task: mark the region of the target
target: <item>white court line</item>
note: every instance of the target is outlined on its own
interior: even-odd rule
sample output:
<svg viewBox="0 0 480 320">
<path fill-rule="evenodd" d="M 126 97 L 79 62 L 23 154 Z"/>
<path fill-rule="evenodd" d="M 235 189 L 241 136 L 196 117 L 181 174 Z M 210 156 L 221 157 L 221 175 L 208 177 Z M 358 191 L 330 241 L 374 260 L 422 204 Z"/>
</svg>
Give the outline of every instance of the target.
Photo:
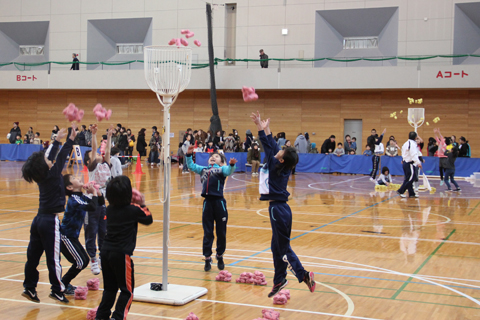
<svg viewBox="0 0 480 320">
<path fill-rule="evenodd" d="M 480 282 L 480 280 L 470 279 L 457 278 L 447 277 L 436 276 L 424 274 L 416 274 L 427 278 L 442 279 L 456 280 L 465 281 L 476 282 Z M 228 251 L 241 252 L 257 253 L 259 251 L 253 250 L 248 250 L 240 249 L 228 248 Z M 199 250 L 199 247 L 168 247 L 171 249 L 190 249 Z M 158 246 L 154 247 L 137 247 L 137 250 L 145 249 L 162 249 L 163 247 Z M 308 258 L 317 259 L 317 257 L 308 256 L 304 255 L 296 255 L 299 257 L 304 258 Z M 259 254 L 265 254 L 270 256 L 272 255 L 271 251 L 266 251 Z M 196 251 L 194 256 L 198 257 L 202 257 L 201 254 L 196 255 Z M 158 250 L 157 253 L 161 253 L 163 250 Z M 271 258 L 268 258 L 270 262 L 272 261 Z M 262 259 L 268 259 L 266 258 L 259 258 Z M 228 257 L 231 255 L 227 255 L 227 259 Z M 174 263 L 173 261 L 168 263 Z M 241 257 L 244 258 L 244 256 Z"/>
<path fill-rule="evenodd" d="M 14 224 L 22 223 L 27 222 L 31 222 L 31 220 L 22 220 L 24 221 L 12 222 L 13 223 L 0 224 L 0 226 L 4 226 Z"/>
<path fill-rule="evenodd" d="M 13 279 L 8 279 L 8 278 L 17 276 L 24 275 L 24 272 L 20 273 L 7 276 L 0 278 L 0 280 L 6 280 L 13 281 Z M 38 270 L 38 272 L 48 271 L 48 269 L 41 269 L 43 270 Z M 15 281 L 17 281 L 16 279 Z M 19 281 L 21 281 L 20 279 Z"/>
<path fill-rule="evenodd" d="M 385 236 L 370 234 L 346 233 L 334 232 L 318 231 L 300 230 L 296 229 L 292 229 L 291 232 L 320 234 L 335 235 L 345 236 L 362 237 L 372 238 L 387 239 L 393 239 L 398 240 L 402 239 L 401 237 Z M 248 226 L 228 225 L 229 228 L 258 229 L 256 230 L 271 230 L 271 227 L 258 227 Z M 453 241 L 449 240 L 444 243 L 449 244 L 456 244 L 469 245 L 480 246 L 480 243 L 471 242 Z M 170 223 L 180 224 L 197 225 L 203 225 L 200 223 L 190 222 L 174 221 L 170 221 Z M 418 238 L 417 241 L 421 241 L 438 243 L 444 240 Z M 159 220 L 154 220 L 154 222 L 164 222 Z"/>
<path fill-rule="evenodd" d="M 7 255 L 16 254 L 20 254 L 20 253 L 24 254 L 25 253 L 23 250 L 22 252 L 18 252 L 4 253 L 0 253 L 0 256 Z"/>
<path fill-rule="evenodd" d="M 80 309 L 85 310 L 89 310 L 92 308 L 85 307 L 75 306 L 64 304 L 42 303 L 44 302 L 36 303 L 25 300 L 18 300 L 14 299 L 0 298 L 0 300 L 5 301 L 13 302 L 24 303 L 35 305 L 52 306 L 57 307 L 63 309 L 63 308 Z M 169 317 L 163 316 L 152 315 L 137 313 L 129 312 L 128 315 L 132 315 L 151 318 L 165 319 L 182 320 L 182 318 Z"/>
<path fill-rule="evenodd" d="M 29 242 L 29 240 L 20 240 L 14 239 L 0 238 L 0 240 L 14 241 L 25 242 Z"/>
<path fill-rule="evenodd" d="M 329 313 L 310 311 L 294 309 L 284 308 L 279 308 L 268 306 L 257 305 L 251 304 L 239 303 L 223 301 L 203 299 L 196 299 L 196 301 L 206 302 L 213 303 L 227 304 L 241 306 L 253 307 L 265 309 L 275 309 L 281 311 L 300 312 L 298 313 L 314 314 L 330 316 L 334 317 L 347 318 L 355 319 L 372 320 L 381 320 L 379 319 L 354 316 Z"/>
</svg>

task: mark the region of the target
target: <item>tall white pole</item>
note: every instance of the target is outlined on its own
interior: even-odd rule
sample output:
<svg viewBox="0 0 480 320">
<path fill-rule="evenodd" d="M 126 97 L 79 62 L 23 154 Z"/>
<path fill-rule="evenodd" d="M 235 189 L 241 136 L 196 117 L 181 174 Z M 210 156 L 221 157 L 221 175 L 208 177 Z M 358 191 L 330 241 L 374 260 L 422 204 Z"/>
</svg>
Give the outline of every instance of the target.
<svg viewBox="0 0 480 320">
<path fill-rule="evenodd" d="M 167 291 L 168 287 L 168 253 L 170 206 L 170 180 L 171 166 L 170 143 L 170 107 L 172 103 L 172 97 L 165 96 L 163 101 L 164 103 L 164 121 L 165 131 L 163 145 L 164 143 L 164 197 L 163 228 L 163 257 L 162 280 L 162 291 Z M 157 97 L 160 98 L 157 93 Z"/>
</svg>

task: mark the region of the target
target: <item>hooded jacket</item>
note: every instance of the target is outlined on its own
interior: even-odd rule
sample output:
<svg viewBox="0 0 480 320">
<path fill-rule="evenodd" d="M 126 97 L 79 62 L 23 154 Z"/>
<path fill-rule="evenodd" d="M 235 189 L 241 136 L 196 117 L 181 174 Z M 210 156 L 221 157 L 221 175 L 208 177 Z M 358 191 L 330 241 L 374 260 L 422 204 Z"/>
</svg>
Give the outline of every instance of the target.
<svg viewBox="0 0 480 320">
<path fill-rule="evenodd" d="M 303 135 L 299 135 L 296 139 L 294 145 L 297 150 L 298 153 L 308 153 L 308 143 L 306 139 Z"/>
</svg>

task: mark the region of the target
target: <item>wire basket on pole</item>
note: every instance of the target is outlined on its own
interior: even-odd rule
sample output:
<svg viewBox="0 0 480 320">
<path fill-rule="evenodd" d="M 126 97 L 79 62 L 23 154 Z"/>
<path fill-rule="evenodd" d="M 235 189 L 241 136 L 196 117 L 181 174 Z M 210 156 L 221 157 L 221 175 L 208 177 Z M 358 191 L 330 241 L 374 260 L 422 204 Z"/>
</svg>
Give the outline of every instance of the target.
<svg viewBox="0 0 480 320">
<path fill-rule="evenodd" d="M 183 305 L 207 293 L 207 288 L 169 284 L 168 279 L 168 258 L 170 211 L 171 159 L 170 146 L 170 109 L 175 102 L 179 94 L 186 89 L 190 81 L 192 58 L 192 49 L 187 47 L 163 46 L 146 46 L 144 50 L 144 69 L 146 82 L 152 91 L 156 94 L 159 101 L 163 107 L 164 115 L 163 152 L 164 170 L 163 195 L 160 195 L 160 200 L 163 204 L 163 236 L 162 283 L 148 283 L 134 289 L 134 300 L 148 302 L 176 305 Z"/>
<path fill-rule="evenodd" d="M 424 123 L 425 119 L 425 109 L 423 108 L 409 108 L 408 111 L 408 117 L 407 119 L 409 124 L 414 128 L 415 132 L 417 132 L 417 129 Z"/>
</svg>

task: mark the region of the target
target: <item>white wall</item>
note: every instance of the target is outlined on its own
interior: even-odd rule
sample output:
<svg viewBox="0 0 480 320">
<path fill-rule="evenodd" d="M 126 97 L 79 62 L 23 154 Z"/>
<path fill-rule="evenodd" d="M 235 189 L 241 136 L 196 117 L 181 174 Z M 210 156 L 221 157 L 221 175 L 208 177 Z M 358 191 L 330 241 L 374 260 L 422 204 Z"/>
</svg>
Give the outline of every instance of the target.
<svg viewBox="0 0 480 320">
<path fill-rule="evenodd" d="M 480 81 L 480 65 L 458 66 L 425 66 L 418 70 L 416 66 L 335 68 L 286 68 L 278 72 L 276 68 L 262 69 L 223 68 L 216 70 L 217 89 L 230 89 L 237 90 L 240 97 L 242 85 L 252 86 L 258 89 L 382 89 L 409 88 L 477 88 Z M 6 71 L 0 72 L 0 89 L 128 89 L 149 89 L 145 80 L 143 70 L 100 70 L 80 72 L 62 71 L 58 70 L 49 74 L 46 70 L 32 72 Z M 210 85 L 208 69 L 192 70 L 191 81 L 187 89 L 209 89 Z M 462 72 L 468 74 L 462 77 Z M 441 70 L 442 77 L 438 76 Z M 32 76 L 36 78 L 33 82 Z"/>
<path fill-rule="evenodd" d="M 231 0 L 237 3 L 237 58 L 258 58 L 258 49 L 263 48 L 270 57 L 281 58 L 298 57 L 299 50 L 303 50 L 306 58 L 314 56 L 315 10 L 346 9 L 399 6 L 399 44 L 398 55 L 449 54 L 452 50 L 454 5 L 458 2 L 477 2 L 466 0 L 274 0 Z M 81 59 L 86 60 L 87 36 L 87 20 L 93 19 L 153 17 L 153 44 L 166 44 L 172 37 L 178 37 L 180 29 L 192 29 L 196 34 L 196 38 L 206 44 L 207 37 L 205 11 L 205 3 L 200 0 L 0 0 L 0 22 L 51 20 L 50 31 L 50 59 L 64 61 L 70 59 L 72 52 L 78 52 Z M 223 57 L 225 12 L 223 7 L 217 7 L 214 12 L 214 40 L 216 57 Z M 202 60 L 207 59 L 207 50 L 205 46 L 195 49 Z M 281 36 L 281 28 L 289 28 L 289 36 Z"/>
</svg>

